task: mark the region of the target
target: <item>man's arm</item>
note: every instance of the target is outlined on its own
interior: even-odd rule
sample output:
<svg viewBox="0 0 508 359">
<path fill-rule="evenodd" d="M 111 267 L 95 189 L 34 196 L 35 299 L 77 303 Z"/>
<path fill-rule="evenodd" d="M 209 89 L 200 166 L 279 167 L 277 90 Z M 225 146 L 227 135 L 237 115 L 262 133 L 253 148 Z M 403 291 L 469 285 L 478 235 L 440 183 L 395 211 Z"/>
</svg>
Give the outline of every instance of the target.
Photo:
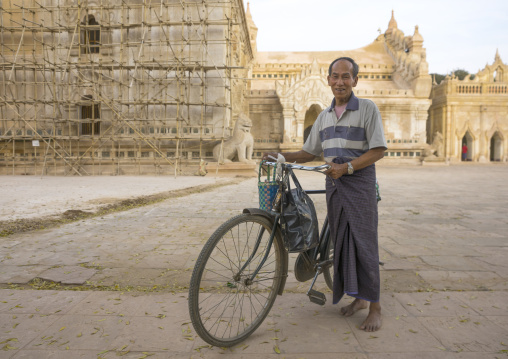
<svg viewBox="0 0 508 359">
<path fill-rule="evenodd" d="M 351 161 L 351 163 L 355 171 L 366 167 L 376 162 L 384 157 L 384 153 L 386 149 L 383 147 L 379 147 L 371 149 L 359 157 Z M 331 165 L 331 168 L 324 172 L 325 174 L 330 176 L 335 179 L 337 179 L 344 175 L 348 173 L 348 168 L 347 163 L 341 164 L 327 162 L 327 164 Z"/>
<path fill-rule="evenodd" d="M 301 151 L 293 152 L 285 152 L 281 153 L 285 158 L 287 163 L 288 162 L 292 162 L 303 163 L 308 162 L 314 160 L 315 156 L 303 150 L 299 150 Z M 262 159 L 265 160 L 272 161 L 274 160 L 268 157 L 269 156 L 273 156 L 271 157 L 277 158 L 278 154 L 278 152 L 270 152 L 268 153 L 264 153 Z"/>
</svg>

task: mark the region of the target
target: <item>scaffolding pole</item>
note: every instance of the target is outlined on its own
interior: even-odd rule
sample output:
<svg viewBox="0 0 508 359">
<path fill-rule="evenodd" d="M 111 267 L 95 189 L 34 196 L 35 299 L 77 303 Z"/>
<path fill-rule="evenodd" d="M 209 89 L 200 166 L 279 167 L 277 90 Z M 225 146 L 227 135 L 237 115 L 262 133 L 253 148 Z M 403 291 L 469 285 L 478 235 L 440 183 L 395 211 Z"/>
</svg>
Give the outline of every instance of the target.
<svg viewBox="0 0 508 359">
<path fill-rule="evenodd" d="M 234 78 L 246 81 L 240 74 L 253 59 L 242 0 L 188 1 L 181 0 L 145 1 L 63 1 L 10 0 L 0 3 L 0 174 L 35 174 L 38 168 L 42 174 L 65 175 L 192 174 L 201 160 L 213 161 L 213 147 L 229 138 L 233 120 L 241 110 L 240 105 L 231 102 Z M 244 49 L 234 54 L 233 48 Z"/>
</svg>

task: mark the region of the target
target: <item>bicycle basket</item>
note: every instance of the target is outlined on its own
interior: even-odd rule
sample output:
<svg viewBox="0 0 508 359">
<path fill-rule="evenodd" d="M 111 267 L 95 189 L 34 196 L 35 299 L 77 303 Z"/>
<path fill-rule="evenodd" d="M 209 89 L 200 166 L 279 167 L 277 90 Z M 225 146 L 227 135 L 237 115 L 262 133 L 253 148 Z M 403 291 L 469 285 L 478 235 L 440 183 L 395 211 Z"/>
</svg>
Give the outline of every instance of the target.
<svg viewBox="0 0 508 359">
<path fill-rule="evenodd" d="M 276 170 L 270 166 L 268 166 L 266 171 L 262 166 L 262 162 L 260 163 L 258 174 L 258 181 L 259 203 L 259 208 L 267 211 L 271 211 L 274 198 L 275 198 L 279 185 L 275 180 L 276 174 Z M 266 174 L 266 178 L 264 181 L 261 179 L 263 170 Z"/>
</svg>

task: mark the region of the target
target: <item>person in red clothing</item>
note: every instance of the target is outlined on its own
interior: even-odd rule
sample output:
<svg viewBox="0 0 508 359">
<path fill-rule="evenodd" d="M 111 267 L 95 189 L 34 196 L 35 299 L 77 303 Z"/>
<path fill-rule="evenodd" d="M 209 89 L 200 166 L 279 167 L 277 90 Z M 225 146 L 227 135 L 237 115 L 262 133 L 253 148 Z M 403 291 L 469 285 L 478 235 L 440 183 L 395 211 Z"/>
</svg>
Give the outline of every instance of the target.
<svg viewBox="0 0 508 359">
<path fill-rule="evenodd" d="M 463 143 L 462 150 L 462 161 L 466 161 L 467 160 L 467 156 L 468 148 L 466 144 L 467 143 Z"/>
</svg>

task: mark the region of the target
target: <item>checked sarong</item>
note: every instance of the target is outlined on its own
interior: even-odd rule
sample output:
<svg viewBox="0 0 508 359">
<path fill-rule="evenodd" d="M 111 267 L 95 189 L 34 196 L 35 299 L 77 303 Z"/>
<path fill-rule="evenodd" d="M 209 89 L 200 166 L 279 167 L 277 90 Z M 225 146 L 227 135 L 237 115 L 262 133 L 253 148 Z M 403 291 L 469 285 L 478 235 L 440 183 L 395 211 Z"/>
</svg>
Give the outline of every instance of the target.
<svg viewBox="0 0 508 359">
<path fill-rule="evenodd" d="M 334 270 L 333 303 L 338 303 L 344 294 L 372 302 L 379 302 L 380 290 L 379 255 L 378 248 L 378 217 L 376 193 L 376 182 L 375 165 L 371 165 L 348 175 L 343 176 L 336 180 L 327 177 L 326 183 L 328 216 L 331 233 L 331 240 L 334 240 Z M 350 158 L 338 157 L 332 161 L 338 163 L 350 162 Z"/>
</svg>

